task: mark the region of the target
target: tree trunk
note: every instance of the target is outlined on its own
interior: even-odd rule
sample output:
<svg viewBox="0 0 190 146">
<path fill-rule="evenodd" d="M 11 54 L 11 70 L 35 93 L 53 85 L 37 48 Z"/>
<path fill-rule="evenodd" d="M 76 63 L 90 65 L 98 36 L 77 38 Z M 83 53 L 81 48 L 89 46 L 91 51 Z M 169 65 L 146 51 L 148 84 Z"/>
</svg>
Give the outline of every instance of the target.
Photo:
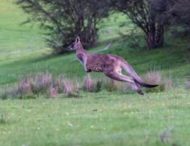
<svg viewBox="0 0 190 146">
<path fill-rule="evenodd" d="M 149 29 L 148 33 L 147 34 L 147 44 L 149 49 L 155 48 L 155 31 L 156 31 L 154 23 L 151 23 Z"/>
<path fill-rule="evenodd" d="M 149 31 L 146 35 L 147 39 L 147 45 L 149 49 L 153 49 L 163 47 L 164 43 L 164 26 L 162 25 L 157 25 L 157 27 L 155 23 L 154 25 L 151 25 Z"/>
<path fill-rule="evenodd" d="M 156 48 L 158 48 L 163 47 L 164 43 L 164 26 L 162 25 L 158 25 L 157 28 L 156 37 L 155 38 L 156 44 Z"/>
</svg>

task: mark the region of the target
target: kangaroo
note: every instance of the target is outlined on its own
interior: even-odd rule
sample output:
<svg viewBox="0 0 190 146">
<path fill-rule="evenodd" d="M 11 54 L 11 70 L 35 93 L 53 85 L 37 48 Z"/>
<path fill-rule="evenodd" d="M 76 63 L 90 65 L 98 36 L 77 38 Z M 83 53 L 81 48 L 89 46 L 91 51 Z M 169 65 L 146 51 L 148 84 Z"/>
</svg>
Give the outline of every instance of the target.
<svg viewBox="0 0 190 146">
<path fill-rule="evenodd" d="M 144 87 L 150 88 L 155 87 L 159 85 L 153 85 L 145 83 L 141 78 L 135 71 L 131 65 L 125 60 L 122 57 L 114 55 L 108 54 L 92 54 L 88 52 L 84 49 L 79 37 L 77 37 L 75 41 L 70 48 L 70 50 L 76 50 L 76 56 L 77 58 L 83 66 L 85 71 L 88 73 L 89 72 L 102 72 L 108 77 L 115 80 L 124 82 L 128 82 L 132 88 L 132 90 L 135 90 L 138 94 L 143 95 L 144 95 L 143 90 L 142 92 L 141 88 Z M 128 74 L 128 76 L 123 74 L 122 72 L 123 70 L 127 72 Z"/>
</svg>

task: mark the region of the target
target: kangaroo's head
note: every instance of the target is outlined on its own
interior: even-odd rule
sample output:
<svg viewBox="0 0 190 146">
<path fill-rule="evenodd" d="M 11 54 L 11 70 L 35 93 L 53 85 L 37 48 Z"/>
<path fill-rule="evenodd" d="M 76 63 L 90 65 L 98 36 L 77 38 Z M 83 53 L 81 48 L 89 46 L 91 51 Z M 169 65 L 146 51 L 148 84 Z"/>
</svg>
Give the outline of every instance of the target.
<svg viewBox="0 0 190 146">
<path fill-rule="evenodd" d="M 80 37 L 78 37 L 80 36 L 76 37 L 75 41 L 73 42 L 75 43 L 73 43 L 68 47 L 70 51 L 79 50 L 79 49 L 83 49 L 82 42 L 81 44 Z"/>
</svg>

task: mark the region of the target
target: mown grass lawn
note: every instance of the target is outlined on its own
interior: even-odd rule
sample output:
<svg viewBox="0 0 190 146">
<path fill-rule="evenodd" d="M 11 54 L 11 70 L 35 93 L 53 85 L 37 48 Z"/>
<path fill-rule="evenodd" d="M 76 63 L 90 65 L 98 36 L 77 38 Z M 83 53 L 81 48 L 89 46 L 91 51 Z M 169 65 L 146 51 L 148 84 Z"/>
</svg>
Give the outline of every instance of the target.
<svg viewBox="0 0 190 146">
<path fill-rule="evenodd" d="M 10 100 L 0 101 L 0 145 L 5 146 L 85 146 L 155 146 L 189 146 L 190 142 L 189 136 L 190 132 L 189 126 L 190 120 L 190 107 L 189 97 L 190 92 L 180 89 L 179 89 L 168 92 L 147 94 L 144 96 L 140 96 L 136 94 L 123 94 L 108 92 L 104 91 L 98 94 L 88 93 L 81 93 L 81 98 L 63 98 L 47 99 L 41 98 L 34 100 Z"/>
</svg>

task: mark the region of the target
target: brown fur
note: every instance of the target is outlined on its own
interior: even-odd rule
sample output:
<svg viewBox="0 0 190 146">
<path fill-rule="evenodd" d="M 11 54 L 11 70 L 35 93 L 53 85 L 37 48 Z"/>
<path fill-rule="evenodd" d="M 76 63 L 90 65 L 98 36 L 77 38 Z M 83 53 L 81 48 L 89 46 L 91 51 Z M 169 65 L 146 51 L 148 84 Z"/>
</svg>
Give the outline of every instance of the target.
<svg viewBox="0 0 190 146">
<path fill-rule="evenodd" d="M 122 58 L 118 56 L 109 54 L 91 54 L 89 53 L 85 50 L 84 49 L 80 41 L 80 39 L 78 36 L 74 44 L 74 50 L 76 50 L 76 55 L 78 59 L 84 67 L 85 71 L 88 72 L 102 72 L 107 76 L 112 79 L 120 81 L 127 82 L 131 85 L 132 89 L 136 91 L 140 94 L 142 95 L 143 93 L 141 89 L 141 86 L 150 87 L 154 87 L 158 85 L 152 85 L 144 83 L 144 82 L 141 78 L 134 70 L 130 64 Z M 128 74 L 129 76 L 123 74 L 121 70 L 125 70 Z"/>
</svg>

